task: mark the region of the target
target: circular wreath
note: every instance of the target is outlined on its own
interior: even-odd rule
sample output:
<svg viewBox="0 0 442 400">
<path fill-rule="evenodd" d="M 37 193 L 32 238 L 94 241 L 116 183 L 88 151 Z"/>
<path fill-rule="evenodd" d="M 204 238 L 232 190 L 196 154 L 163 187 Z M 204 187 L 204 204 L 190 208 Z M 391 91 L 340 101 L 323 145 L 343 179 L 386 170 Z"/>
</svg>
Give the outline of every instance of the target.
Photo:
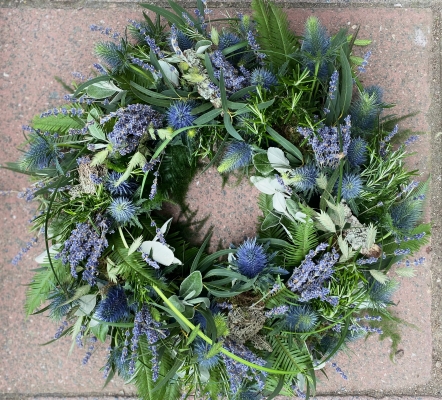
<svg viewBox="0 0 442 400">
<path fill-rule="evenodd" d="M 44 236 L 47 250 L 36 259 L 41 266 L 29 287 L 26 305 L 27 314 L 47 309 L 51 318 L 62 323 L 54 338 L 70 335 L 80 347 L 97 340 L 110 343 L 103 369 L 108 380 L 116 373 L 136 385 L 142 399 L 216 398 L 245 399 L 273 398 L 276 394 L 305 396 L 315 392 L 315 371 L 330 365 L 346 380 L 346 374 L 330 359 L 349 342 L 371 333 L 382 334 L 383 318 L 390 318 L 388 307 L 399 282 L 387 274 L 392 266 L 405 260 L 405 267 L 394 270 L 400 276 L 414 276 L 409 257 L 429 240 L 429 224 L 419 224 L 427 184 L 411 180 L 418 172 L 405 170 L 406 146 L 417 137 L 392 145 L 391 140 L 398 131 L 397 119 L 382 114 L 390 105 L 383 102 L 381 87 L 364 87 L 359 78 L 366 68 L 370 51 L 363 58 L 353 55 L 353 46 L 368 46 L 369 40 L 359 40 L 344 29 L 331 37 L 315 16 L 308 19 L 301 37 L 294 35 L 283 11 L 265 0 L 252 1 L 253 17 L 243 15 L 222 19 L 223 27 L 216 26 L 205 1 L 199 0 L 194 14 L 169 0 L 170 10 L 151 5 L 142 5 L 157 14 L 154 20 L 131 21 L 124 36 L 100 25 L 90 27 L 109 37 L 94 48 L 102 64 L 96 64 L 96 76 L 75 84 L 75 92 L 66 97 L 67 105 L 46 111 L 27 128 L 27 147 L 21 160 L 8 168 L 36 176 L 34 184 L 22 195 L 28 200 L 38 199 L 40 212 L 34 218 L 33 229 Z M 206 158 L 223 174 L 242 170 L 261 193 L 258 204 L 262 212 L 256 237 L 210 254 L 206 250 L 210 236 L 197 248 L 161 212 L 165 201 L 181 202 L 200 160 Z M 92 354 L 93 344 L 85 355 L 84 364 Z"/>
</svg>

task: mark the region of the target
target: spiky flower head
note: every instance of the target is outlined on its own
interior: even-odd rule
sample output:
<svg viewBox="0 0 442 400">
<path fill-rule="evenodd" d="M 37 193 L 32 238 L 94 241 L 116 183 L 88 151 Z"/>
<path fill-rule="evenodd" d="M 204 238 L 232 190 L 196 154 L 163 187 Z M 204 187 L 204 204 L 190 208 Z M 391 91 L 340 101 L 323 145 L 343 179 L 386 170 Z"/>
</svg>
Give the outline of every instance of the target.
<svg viewBox="0 0 442 400">
<path fill-rule="evenodd" d="M 30 170 L 43 169 L 48 167 L 55 162 L 56 159 L 59 152 L 53 140 L 50 136 L 42 136 L 36 133 L 31 133 L 28 138 L 29 148 L 24 154 L 20 162 L 23 169 Z"/>
<path fill-rule="evenodd" d="M 169 125 L 175 130 L 181 129 L 182 128 L 191 126 L 196 118 L 196 116 L 192 114 L 192 106 L 190 102 L 176 101 L 170 106 L 166 112 L 167 120 Z"/>
<path fill-rule="evenodd" d="M 357 167 L 363 164 L 367 161 L 367 149 L 368 143 L 363 139 L 359 137 L 358 138 L 352 139 L 348 148 L 347 157 L 349 162 L 352 167 Z"/>
<path fill-rule="evenodd" d="M 124 290 L 121 286 L 113 286 L 109 288 L 109 289 L 105 298 L 100 302 L 98 306 L 95 314 L 97 318 L 103 321 L 108 322 L 118 322 L 124 320 L 129 314 L 129 309 L 126 296 Z"/>
<path fill-rule="evenodd" d="M 316 62 L 320 63 L 318 74 L 319 78 L 325 78 L 327 75 L 327 66 L 325 60 L 325 56 L 330 47 L 330 39 L 325 28 L 324 28 L 316 17 L 309 17 L 306 22 L 303 40 L 301 50 L 305 52 L 304 59 L 304 63 L 313 75 L 315 71 Z"/>
<path fill-rule="evenodd" d="M 248 239 L 242 244 L 239 247 L 236 254 L 237 257 L 236 264 L 240 273 L 250 278 L 256 277 L 267 265 L 268 261 L 268 257 L 262 245 L 256 244 L 256 238 Z"/>
<path fill-rule="evenodd" d="M 291 306 L 285 316 L 285 325 L 287 329 L 293 332 L 307 332 L 313 330 L 318 320 L 318 315 L 310 307 L 306 305 L 300 306 Z"/>
<path fill-rule="evenodd" d="M 220 165 L 219 164 L 218 170 L 220 173 L 233 171 L 233 170 L 244 167 L 250 164 L 252 159 L 253 151 L 252 147 L 247 143 L 243 141 L 236 141 L 229 144 Z"/>
<path fill-rule="evenodd" d="M 314 188 L 316 184 L 316 180 L 319 174 L 319 173 L 315 165 L 311 164 L 308 164 L 290 171 L 289 176 L 289 182 L 288 180 L 289 185 L 293 187 L 299 191 L 306 191 L 310 190 Z"/>
<path fill-rule="evenodd" d="M 176 39 L 178 46 L 181 51 L 184 51 L 192 48 L 194 44 L 194 41 L 181 31 L 177 29 L 176 32 Z"/>
<path fill-rule="evenodd" d="M 361 134 L 361 135 L 370 133 L 374 129 L 377 118 L 382 109 L 381 105 L 383 94 L 382 89 L 376 86 L 366 87 L 362 92 L 359 93 L 359 98 L 351 105 L 350 111 L 352 122 L 353 133 Z"/>
<path fill-rule="evenodd" d="M 265 68 L 258 68 L 253 70 L 251 76 L 250 80 L 252 85 L 257 85 L 261 86 L 266 89 L 270 89 L 272 87 L 277 85 L 278 81 L 276 77 L 272 72 Z"/>
<path fill-rule="evenodd" d="M 350 200 L 354 199 L 358 197 L 362 189 L 362 181 L 359 175 L 352 173 L 345 173 L 343 176 L 342 181 L 341 196 L 346 200 Z"/>
<path fill-rule="evenodd" d="M 105 187 L 110 193 L 113 197 L 118 197 L 122 196 L 131 197 L 134 193 L 138 187 L 137 183 L 129 179 L 122 182 L 118 184 L 119 179 L 121 178 L 123 174 L 115 171 L 111 171 L 106 178 Z"/>
<path fill-rule="evenodd" d="M 241 40 L 238 36 L 233 33 L 229 32 L 223 32 L 219 37 L 219 43 L 218 47 L 221 51 L 227 48 L 237 44 L 241 42 Z"/>
<path fill-rule="evenodd" d="M 208 358 L 207 355 L 210 350 L 211 346 L 204 341 L 198 338 L 194 343 L 194 351 L 198 358 L 197 361 L 200 366 L 204 368 L 209 370 L 215 367 L 220 361 L 219 357 L 216 353 L 214 356 Z"/>
<path fill-rule="evenodd" d="M 221 51 L 225 49 L 235 45 L 241 42 L 241 40 L 238 36 L 233 33 L 229 32 L 224 32 L 219 36 L 219 40 L 218 49 Z M 227 56 L 230 62 L 236 64 L 241 56 L 241 54 L 243 50 L 239 49 L 231 53 Z"/>
<path fill-rule="evenodd" d="M 125 197 L 120 197 L 113 199 L 108 209 L 109 212 L 115 221 L 121 225 L 130 222 L 136 215 L 138 208 L 134 205 L 132 201 Z"/>
<path fill-rule="evenodd" d="M 391 300 L 394 293 L 398 290 L 399 286 L 399 282 L 392 279 L 384 283 L 383 284 L 373 279 L 368 280 L 369 295 L 370 301 L 376 305 L 383 307 L 387 305 L 392 304 Z"/>
<path fill-rule="evenodd" d="M 95 49 L 95 54 L 100 58 L 102 62 L 104 62 L 115 72 L 119 71 L 123 68 L 125 60 L 122 51 L 122 46 L 113 42 L 101 42 L 96 44 Z"/>
<path fill-rule="evenodd" d="M 71 308 L 77 305 L 78 301 L 69 302 L 69 301 L 75 293 L 73 291 L 68 289 L 66 292 L 57 287 L 50 294 L 48 297 L 49 303 L 49 315 L 51 319 L 58 321 L 65 317 Z"/>
<path fill-rule="evenodd" d="M 416 226 L 420 219 L 422 214 L 423 196 L 417 196 L 415 197 L 410 197 L 404 200 L 399 203 L 392 206 L 389 213 L 394 227 L 395 228 L 403 233 L 405 233 L 411 230 Z"/>
</svg>

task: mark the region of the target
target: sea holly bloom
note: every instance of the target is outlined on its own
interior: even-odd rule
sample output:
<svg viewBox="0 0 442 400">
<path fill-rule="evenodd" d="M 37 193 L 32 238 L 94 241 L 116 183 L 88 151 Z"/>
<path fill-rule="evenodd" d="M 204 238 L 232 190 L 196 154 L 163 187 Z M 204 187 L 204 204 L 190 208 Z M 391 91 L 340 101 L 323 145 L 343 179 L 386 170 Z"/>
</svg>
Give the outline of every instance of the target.
<svg viewBox="0 0 442 400">
<path fill-rule="evenodd" d="M 277 85 L 278 81 L 275 75 L 270 71 L 264 68 L 259 68 L 252 71 L 250 79 L 252 85 L 257 85 L 261 86 L 266 89 L 270 89 L 272 87 Z"/>
<path fill-rule="evenodd" d="M 113 200 L 109 206 L 108 210 L 110 214 L 116 222 L 122 225 L 131 221 L 135 217 L 138 210 L 138 207 L 135 206 L 132 201 L 125 197 L 118 197 Z"/>
<path fill-rule="evenodd" d="M 117 197 L 123 196 L 124 197 L 131 197 L 134 193 L 138 187 L 137 183 L 129 179 L 119 183 L 118 184 L 119 180 L 124 174 L 119 172 L 111 171 L 106 178 L 105 185 L 106 189 L 109 191 L 112 196 Z"/>
<path fill-rule="evenodd" d="M 347 173 L 343 175 L 342 182 L 341 193 L 342 197 L 346 200 L 350 200 L 354 199 L 358 197 L 362 189 L 362 181 L 359 175 L 352 173 Z"/>
<path fill-rule="evenodd" d="M 108 291 L 105 298 L 100 302 L 98 306 L 95 314 L 97 318 L 103 321 L 108 322 L 118 322 L 124 320 L 129 314 L 129 309 L 126 296 L 124 290 L 121 286 L 111 286 Z"/>
<path fill-rule="evenodd" d="M 166 112 L 167 121 L 170 126 L 175 130 L 177 130 L 186 127 L 190 127 L 193 123 L 197 116 L 192 115 L 192 107 L 190 102 L 176 101 L 170 106 Z"/>
<path fill-rule="evenodd" d="M 252 239 L 248 239 L 242 244 L 239 247 L 236 254 L 237 257 L 236 264 L 240 273 L 250 278 L 253 278 L 259 274 L 267 265 L 268 261 L 268 257 L 262 245 L 256 244 L 256 238 Z"/>
<path fill-rule="evenodd" d="M 228 172 L 247 166 L 251 163 L 253 151 L 252 146 L 247 143 L 243 141 L 236 141 L 229 144 L 222 160 L 217 170 L 222 173 L 224 172 Z"/>
</svg>

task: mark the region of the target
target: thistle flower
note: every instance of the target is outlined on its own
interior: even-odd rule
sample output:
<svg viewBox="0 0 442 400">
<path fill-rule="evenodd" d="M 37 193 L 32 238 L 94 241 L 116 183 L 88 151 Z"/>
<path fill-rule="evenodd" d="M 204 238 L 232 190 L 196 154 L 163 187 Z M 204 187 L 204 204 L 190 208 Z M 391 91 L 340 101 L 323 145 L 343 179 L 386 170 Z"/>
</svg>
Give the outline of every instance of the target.
<svg viewBox="0 0 442 400">
<path fill-rule="evenodd" d="M 325 61 L 325 57 L 330 47 L 330 39 L 325 28 L 324 28 L 316 17 L 309 17 L 306 22 L 303 41 L 302 43 L 301 50 L 307 53 L 303 58 L 303 62 L 313 75 L 315 72 L 316 63 L 319 62 L 318 77 L 322 79 L 327 76 L 327 66 Z"/>
<path fill-rule="evenodd" d="M 383 284 L 371 278 L 368 283 L 368 292 L 370 300 L 376 305 L 383 306 L 387 305 L 392 304 L 391 299 L 394 293 L 398 290 L 399 286 L 399 282 L 393 280 L 389 280 Z"/>
<path fill-rule="evenodd" d="M 175 131 L 182 128 L 191 126 L 196 118 L 196 116 L 191 114 L 192 110 L 192 106 L 191 106 L 190 102 L 176 101 L 170 106 L 166 112 L 166 115 L 168 123 Z"/>
<path fill-rule="evenodd" d="M 197 363 L 204 368 L 209 370 L 213 368 L 219 364 L 220 360 L 219 355 L 215 355 L 207 359 L 207 354 L 210 350 L 211 346 L 201 339 L 197 339 L 194 344 L 194 351 L 197 356 Z"/>
<path fill-rule="evenodd" d="M 105 298 L 100 302 L 98 306 L 95 314 L 97 318 L 103 321 L 108 322 L 118 322 L 124 320 L 129 314 L 129 309 L 126 296 L 124 290 L 121 286 L 113 286 L 109 288 L 109 289 Z"/>
<path fill-rule="evenodd" d="M 64 291 L 59 288 L 55 288 L 48 297 L 49 303 L 49 314 L 50 318 L 58 321 L 62 319 L 68 313 L 70 309 L 78 303 L 78 301 L 68 302 L 72 297 L 74 293 L 70 290 Z"/>
<path fill-rule="evenodd" d="M 59 152 L 55 144 L 50 136 L 44 137 L 36 133 L 31 133 L 29 136 L 29 148 L 24 154 L 20 162 L 22 168 L 28 170 L 42 169 L 47 168 L 54 163 L 60 153 Z"/>
<path fill-rule="evenodd" d="M 183 50 L 184 51 L 192 48 L 194 44 L 194 41 L 181 31 L 176 28 L 174 23 L 171 28 L 169 39 L 170 45 L 172 49 L 176 54 L 181 55 Z"/>
<path fill-rule="evenodd" d="M 367 161 L 367 149 L 368 143 L 363 139 L 359 137 L 358 138 L 352 139 L 347 152 L 347 158 L 349 162 L 352 167 L 357 167 L 363 164 Z"/>
<path fill-rule="evenodd" d="M 270 89 L 272 87 L 277 85 L 278 81 L 275 75 L 271 72 L 265 68 L 258 68 L 253 70 L 250 79 L 252 85 L 257 85 L 261 86 L 266 89 Z"/>
<path fill-rule="evenodd" d="M 296 189 L 296 190 L 305 192 L 314 188 L 316 184 L 316 179 L 318 176 L 318 171 L 315 165 L 311 164 L 308 164 L 290 171 L 289 175 L 288 184 Z"/>
<path fill-rule="evenodd" d="M 241 42 L 241 39 L 236 35 L 230 32 L 224 32 L 219 36 L 219 40 L 218 49 L 221 51 L 225 49 L 235 45 Z M 241 53 L 244 49 L 239 49 L 228 55 L 229 60 L 235 64 L 238 62 L 240 57 L 241 57 Z"/>
<path fill-rule="evenodd" d="M 342 182 L 341 193 L 342 197 L 346 200 L 351 200 L 357 198 L 360 193 L 362 189 L 362 181 L 359 175 L 352 173 L 347 173 L 343 175 Z"/>
<path fill-rule="evenodd" d="M 113 72 L 119 71 L 123 68 L 125 60 L 122 51 L 122 46 L 113 42 L 101 42 L 96 44 L 95 49 L 95 54 L 112 69 Z"/>
<path fill-rule="evenodd" d="M 374 129 L 375 123 L 382 108 L 381 106 L 383 93 L 381 88 L 374 86 L 365 88 L 362 92 L 359 93 L 359 98 L 351 105 L 350 112 L 352 119 L 353 132 L 362 135 L 370 133 Z"/>
<path fill-rule="evenodd" d="M 219 43 L 218 47 L 221 51 L 227 48 L 237 44 L 241 42 L 241 39 L 236 35 L 230 32 L 223 32 L 219 37 Z"/>
<path fill-rule="evenodd" d="M 291 306 L 288 311 L 285 315 L 285 325 L 287 329 L 293 332 L 307 332 L 312 330 L 316 325 L 318 318 L 316 312 L 306 305 L 301 306 Z"/>
<path fill-rule="evenodd" d="M 236 141 L 229 144 L 225 153 L 222 161 L 218 169 L 220 173 L 232 171 L 246 166 L 250 164 L 252 157 L 253 151 L 250 145 L 243 141 Z"/>
<path fill-rule="evenodd" d="M 131 180 L 126 180 L 118 184 L 119 180 L 123 174 L 115 171 L 111 171 L 106 178 L 105 186 L 112 196 L 115 197 L 120 196 L 131 197 L 134 193 L 138 187 L 137 183 Z"/>
<path fill-rule="evenodd" d="M 423 197 L 414 197 L 412 198 L 408 198 L 395 205 L 392 206 L 389 213 L 392 221 L 393 226 L 397 229 L 406 232 L 412 230 L 416 226 L 420 219 L 422 214 L 422 205 Z"/>
<path fill-rule="evenodd" d="M 130 221 L 135 217 L 138 210 L 138 207 L 135 206 L 132 201 L 125 197 L 120 197 L 113 199 L 108 209 L 110 214 L 117 223 L 122 224 L 128 223 Z"/>
<path fill-rule="evenodd" d="M 237 257 L 236 264 L 240 273 L 248 277 L 249 278 L 253 278 L 259 274 L 266 267 L 268 262 L 268 258 L 262 245 L 256 244 L 256 238 L 252 239 L 248 239 L 242 244 L 239 247 L 236 254 Z"/>
</svg>

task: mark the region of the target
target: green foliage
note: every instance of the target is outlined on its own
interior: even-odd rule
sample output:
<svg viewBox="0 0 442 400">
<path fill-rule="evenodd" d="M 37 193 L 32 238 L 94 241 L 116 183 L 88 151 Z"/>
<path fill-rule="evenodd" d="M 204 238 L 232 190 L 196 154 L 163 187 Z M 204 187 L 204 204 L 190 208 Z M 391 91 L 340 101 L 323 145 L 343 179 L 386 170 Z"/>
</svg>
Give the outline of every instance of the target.
<svg viewBox="0 0 442 400">
<path fill-rule="evenodd" d="M 258 25 L 258 31 L 259 35 L 257 39 L 263 52 L 268 54 L 277 69 L 286 63 L 289 64 L 293 55 L 299 46 L 298 43 L 298 38 L 294 35 L 290 29 L 287 17 L 283 10 L 266 0 L 252 0 L 252 8 L 254 12 L 254 18 Z"/>
</svg>

